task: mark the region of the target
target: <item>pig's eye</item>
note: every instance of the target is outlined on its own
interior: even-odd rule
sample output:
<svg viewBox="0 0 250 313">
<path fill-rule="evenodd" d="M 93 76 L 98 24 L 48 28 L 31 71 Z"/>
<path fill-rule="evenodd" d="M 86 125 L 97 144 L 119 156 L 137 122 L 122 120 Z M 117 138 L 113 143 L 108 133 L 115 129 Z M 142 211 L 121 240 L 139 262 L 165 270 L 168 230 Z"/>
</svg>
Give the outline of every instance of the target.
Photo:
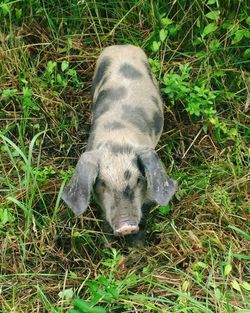
<svg viewBox="0 0 250 313">
<path fill-rule="evenodd" d="M 144 182 L 145 178 L 141 175 L 142 176 L 139 176 L 137 180 L 137 184 L 140 184 Z"/>
<path fill-rule="evenodd" d="M 101 187 L 105 188 L 106 187 L 106 183 L 102 180 L 100 180 L 100 183 Z"/>
<path fill-rule="evenodd" d="M 99 178 L 97 178 L 96 184 L 103 188 L 107 187 L 106 186 L 106 185 L 105 181 Z"/>
</svg>

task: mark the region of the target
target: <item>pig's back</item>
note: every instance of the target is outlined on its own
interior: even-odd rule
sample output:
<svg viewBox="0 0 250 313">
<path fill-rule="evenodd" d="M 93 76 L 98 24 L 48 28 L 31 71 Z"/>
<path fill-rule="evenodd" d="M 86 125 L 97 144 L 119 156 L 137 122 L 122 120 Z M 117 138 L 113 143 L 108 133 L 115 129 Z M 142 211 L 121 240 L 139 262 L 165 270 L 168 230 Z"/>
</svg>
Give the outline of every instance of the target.
<svg viewBox="0 0 250 313">
<path fill-rule="evenodd" d="M 94 146 L 100 145 L 100 142 L 112 141 L 129 143 L 138 146 L 142 145 L 154 148 L 160 137 L 163 125 L 163 115 L 161 99 L 157 82 L 151 73 L 145 53 L 140 48 L 130 45 L 118 45 L 105 48 L 98 59 L 93 81 L 93 114 L 92 141 Z"/>
</svg>

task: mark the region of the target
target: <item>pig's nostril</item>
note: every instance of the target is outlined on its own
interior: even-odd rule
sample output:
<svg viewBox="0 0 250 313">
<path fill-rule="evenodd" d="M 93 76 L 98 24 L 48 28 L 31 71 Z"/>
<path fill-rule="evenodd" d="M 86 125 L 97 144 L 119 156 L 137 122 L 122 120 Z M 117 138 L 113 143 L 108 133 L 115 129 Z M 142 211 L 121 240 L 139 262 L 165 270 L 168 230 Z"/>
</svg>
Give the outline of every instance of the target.
<svg viewBox="0 0 250 313">
<path fill-rule="evenodd" d="M 139 231 L 139 227 L 135 225 L 131 225 L 127 224 L 126 225 L 122 225 L 121 227 L 115 229 L 114 234 L 117 236 L 122 236 L 131 234 L 136 233 Z"/>
</svg>

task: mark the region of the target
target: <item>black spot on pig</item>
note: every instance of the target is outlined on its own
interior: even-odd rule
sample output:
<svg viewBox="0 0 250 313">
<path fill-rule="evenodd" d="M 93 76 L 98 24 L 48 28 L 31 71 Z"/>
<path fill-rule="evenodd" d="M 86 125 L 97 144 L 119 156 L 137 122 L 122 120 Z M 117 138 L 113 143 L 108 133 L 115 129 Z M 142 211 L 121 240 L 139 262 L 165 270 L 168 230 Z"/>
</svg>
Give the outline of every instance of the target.
<svg viewBox="0 0 250 313">
<path fill-rule="evenodd" d="M 116 130 L 125 128 L 125 125 L 120 122 L 116 121 L 111 121 L 113 122 L 109 122 L 104 125 L 104 128 L 107 130 Z"/>
<path fill-rule="evenodd" d="M 132 161 L 132 163 L 138 170 L 139 168 L 139 170 L 143 177 L 145 177 L 145 170 L 144 166 L 141 161 L 139 157 L 138 159 L 137 155 Z"/>
<path fill-rule="evenodd" d="M 125 87 L 121 86 L 117 88 L 108 88 L 101 91 L 93 105 L 94 116 L 94 120 L 98 118 L 109 110 L 112 101 L 113 102 L 118 101 L 124 98 L 125 98 L 126 94 L 127 94 L 127 90 Z"/>
<path fill-rule="evenodd" d="M 130 154 L 134 152 L 132 151 L 134 151 L 132 146 L 128 144 L 119 144 L 111 142 L 107 142 L 107 144 L 111 150 L 111 151 L 114 155 L 123 154 Z"/>
<path fill-rule="evenodd" d="M 156 111 L 154 114 L 152 119 L 148 116 L 144 108 L 140 106 L 136 106 L 134 107 L 127 105 L 123 105 L 122 108 L 123 109 L 122 118 L 137 128 L 143 133 L 147 133 L 151 135 L 155 134 L 157 135 L 161 132 L 163 124 L 163 120 L 162 113 L 161 111 Z"/>
<path fill-rule="evenodd" d="M 106 184 L 104 180 L 98 177 L 97 176 L 95 183 L 95 187 L 98 186 L 104 188 L 106 187 Z"/>
<path fill-rule="evenodd" d="M 124 173 L 124 178 L 125 180 L 129 180 L 131 178 L 132 174 L 129 170 L 126 170 Z"/>
<path fill-rule="evenodd" d="M 132 202 L 133 201 L 135 196 L 134 193 L 134 192 L 128 184 L 125 189 L 123 191 L 123 196 L 128 199 L 128 200 Z"/>
<path fill-rule="evenodd" d="M 143 133 L 149 132 L 151 133 L 150 125 L 150 121 L 148 118 L 144 108 L 140 106 L 136 106 L 134 107 L 127 105 L 123 105 L 122 108 L 123 109 L 122 118 L 123 119 L 127 121 L 131 124 L 135 126 L 137 128 Z"/>
<path fill-rule="evenodd" d="M 104 57 L 102 61 L 100 63 L 95 75 L 92 86 L 91 91 L 93 96 L 95 89 L 104 77 L 105 74 L 107 70 L 111 63 L 111 59 L 108 57 Z"/>
<path fill-rule="evenodd" d="M 152 102 L 156 105 L 157 108 L 160 112 L 162 109 L 162 108 L 158 99 L 156 98 L 158 97 L 152 96 L 151 97 Z"/>
<path fill-rule="evenodd" d="M 97 107 L 94 111 L 93 119 L 96 120 L 102 115 L 108 111 L 109 111 L 110 107 L 110 103 L 105 101 L 102 104 Z"/>
<path fill-rule="evenodd" d="M 127 94 L 127 89 L 123 86 L 121 86 L 117 88 L 110 88 L 104 89 L 99 93 L 97 98 L 93 105 L 93 110 L 94 110 L 105 102 L 110 101 L 118 101 L 125 98 Z"/>
<path fill-rule="evenodd" d="M 152 123 L 152 127 L 155 131 L 156 136 L 157 135 L 160 134 L 161 131 L 163 126 L 163 117 L 161 113 L 157 111 L 154 114 L 154 115 Z"/>
<path fill-rule="evenodd" d="M 155 81 L 154 81 L 150 66 L 149 66 L 148 62 L 147 62 L 143 60 L 143 62 L 146 68 L 148 74 L 150 78 L 154 85 L 155 85 Z"/>
<path fill-rule="evenodd" d="M 93 104 L 93 110 L 95 110 L 102 104 L 106 102 L 108 91 L 109 90 L 105 89 L 103 90 L 99 93 L 97 98 L 95 102 Z"/>
<path fill-rule="evenodd" d="M 127 94 L 127 89 L 123 86 L 121 86 L 117 88 L 111 88 L 107 89 L 107 95 L 108 99 L 115 101 L 121 100 L 125 98 Z"/>
<path fill-rule="evenodd" d="M 125 63 L 121 65 L 119 71 L 125 78 L 129 79 L 134 80 L 138 79 L 142 77 L 142 73 L 138 70 L 132 65 L 128 63 Z"/>
<path fill-rule="evenodd" d="M 107 83 L 108 77 L 107 75 L 106 78 L 105 76 L 99 85 L 98 88 L 99 91 L 101 89 L 104 84 L 105 86 L 106 81 Z M 90 91 L 93 99 L 94 101 L 94 94 L 96 90 L 96 88 L 97 86 L 93 84 L 92 83 L 91 89 Z M 98 96 L 98 93 L 97 94 Z"/>
</svg>

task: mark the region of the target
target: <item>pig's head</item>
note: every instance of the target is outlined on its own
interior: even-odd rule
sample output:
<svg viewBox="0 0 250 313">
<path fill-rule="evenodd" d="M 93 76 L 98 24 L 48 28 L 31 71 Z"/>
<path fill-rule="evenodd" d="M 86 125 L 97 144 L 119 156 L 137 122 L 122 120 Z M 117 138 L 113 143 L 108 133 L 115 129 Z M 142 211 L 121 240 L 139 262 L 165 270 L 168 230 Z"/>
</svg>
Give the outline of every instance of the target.
<svg viewBox="0 0 250 313">
<path fill-rule="evenodd" d="M 139 225 L 142 215 L 141 208 L 146 199 L 150 199 L 161 205 L 166 205 L 170 200 L 176 190 L 176 182 L 168 177 L 155 151 L 150 149 L 140 149 L 134 150 L 130 145 L 122 145 L 114 144 L 103 149 L 90 151 L 83 153 L 78 162 L 75 173 L 63 192 L 62 197 L 76 215 L 79 215 L 87 210 L 91 191 L 93 191 L 96 199 L 103 211 L 107 220 L 112 228 L 115 235 L 126 235 L 136 233 L 139 229 Z"/>
<path fill-rule="evenodd" d="M 105 149 L 99 163 L 99 171 L 94 188 L 94 194 L 105 214 L 106 219 L 112 227 L 115 235 L 124 235 L 134 233 L 138 231 L 142 213 L 141 212 L 141 208 L 146 196 L 146 182 L 143 171 L 139 167 L 138 161 L 135 155 L 129 146 L 112 145 L 109 149 Z"/>
</svg>

